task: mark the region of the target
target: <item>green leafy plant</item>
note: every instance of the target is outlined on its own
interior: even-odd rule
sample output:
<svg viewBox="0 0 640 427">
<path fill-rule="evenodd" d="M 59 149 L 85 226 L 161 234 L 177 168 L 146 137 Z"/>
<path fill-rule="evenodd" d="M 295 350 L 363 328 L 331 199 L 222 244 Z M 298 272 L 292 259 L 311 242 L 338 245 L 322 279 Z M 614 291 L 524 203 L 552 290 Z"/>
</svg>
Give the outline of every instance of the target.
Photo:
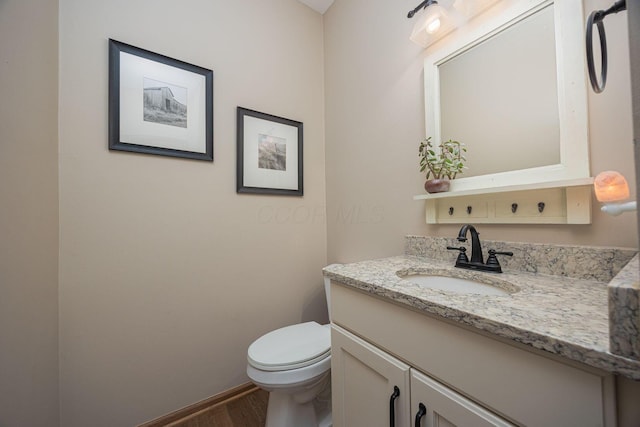
<svg viewBox="0 0 640 427">
<path fill-rule="evenodd" d="M 445 178 L 454 179 L 458 173 L 462 173 L 465 168 L 464 162 L 467 161 L 463 154 L 467 151 L 463 144 L 457 141 L 450 140 L 439 144 L 435 149 L 430 136 L 419 144 L 420 172 L 426 172 L 426 179 L 430 178 L 439 179 Z"/>
</svg>

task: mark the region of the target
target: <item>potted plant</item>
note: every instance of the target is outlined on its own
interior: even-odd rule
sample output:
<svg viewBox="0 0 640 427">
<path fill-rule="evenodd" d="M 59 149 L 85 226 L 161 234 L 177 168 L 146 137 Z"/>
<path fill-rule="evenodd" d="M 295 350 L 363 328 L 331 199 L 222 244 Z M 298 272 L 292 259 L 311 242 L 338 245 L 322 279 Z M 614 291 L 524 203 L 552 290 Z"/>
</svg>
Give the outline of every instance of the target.
<svg viewBox="0 0 640 427">
<path fill-rule="evenodd" d="M 437 148 L 434 148 L 430 136 L 419 144 L 420 172 L 426 172 L 425 190 L 430 193 L 435 193 L 448 191 L 450 186 L 450 180 L 454 179 L 458 173 L 462 173 L 466 159 L 463 154 L 467 151 L 463 144 L 457 141 L 450 140 L 439 144 Z"/>
</svg>

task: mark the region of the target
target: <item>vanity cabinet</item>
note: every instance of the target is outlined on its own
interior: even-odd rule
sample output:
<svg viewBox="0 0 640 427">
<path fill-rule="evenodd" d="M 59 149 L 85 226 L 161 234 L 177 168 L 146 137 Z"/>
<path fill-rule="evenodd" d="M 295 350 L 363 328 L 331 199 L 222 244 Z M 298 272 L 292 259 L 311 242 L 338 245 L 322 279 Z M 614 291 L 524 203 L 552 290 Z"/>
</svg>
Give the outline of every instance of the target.
<svg viewBox="0 0 640 427">
<path fill-rule="evenodd" d="M 472 426 L 477 427 L 514 427 L 511 423 L 493 414 L 440 383 L 338 326 L 332 325 L 332 332 L 333 427 L 394 427 L 399 426 L 438 427 Z"/>
<path fill-rule="evenodd" d="M 584 365 L 549 356 L 539 351 L 489 336 L 382 298 L 332 281 L 331 292 L 333 411 L 334 427 L 390 426 L 390 398 L 396 385 L 401 392 L 394 404 L 396 413 L 395 426 L 414 426 L 420 403 L 424 403 L 427 413 L 420 426 L 451 426 L 464 427 L 513 425 L 579 427 L 595 426 L 614 427 L 616 423 L 613 375 Z"/>
</svg>

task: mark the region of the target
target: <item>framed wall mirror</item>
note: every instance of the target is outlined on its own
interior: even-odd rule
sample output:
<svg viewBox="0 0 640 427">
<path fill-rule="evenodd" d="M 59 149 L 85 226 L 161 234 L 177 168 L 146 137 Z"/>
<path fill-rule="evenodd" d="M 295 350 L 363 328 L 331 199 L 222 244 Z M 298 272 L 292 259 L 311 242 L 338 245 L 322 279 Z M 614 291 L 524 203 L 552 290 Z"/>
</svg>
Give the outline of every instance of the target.
<svg viewBox="0 0 640 427">
<path fill-rule="evenodd" d="M 436 142 L 454 139 L 467 144 L 467 169 L 462 177 L 452 181 L 451 191 L 479 190 L 522 185 L 547 186 L 553 182 L 577 180 L 589 177 L 587 94 L 583 48 L 583 11 L 581 1 L 504 0 L 433 46 L 425 61 L 425 90 L 426 134 Z"/>
</svg>

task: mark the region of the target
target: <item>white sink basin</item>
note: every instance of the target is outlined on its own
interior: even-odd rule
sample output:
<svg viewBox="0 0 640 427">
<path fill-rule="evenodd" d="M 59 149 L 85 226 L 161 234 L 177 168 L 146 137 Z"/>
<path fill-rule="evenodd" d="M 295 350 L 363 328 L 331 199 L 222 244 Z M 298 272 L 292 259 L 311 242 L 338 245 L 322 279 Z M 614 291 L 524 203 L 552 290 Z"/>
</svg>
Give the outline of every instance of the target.
<svg viewBox="0 0 640 427">
<path fill-rule="evenodd" d="M 493 295 L 508 295 L 514 291 L 513 289 L 506 290 L 501 287 L 491 285 L 463 278 L 442 276 L 429 274 L 416 274 L 412 275 L 401 276 L 403 279 L 426 288 L 435 289 L 458 293 L 470 294 Z"/>
</svg>

